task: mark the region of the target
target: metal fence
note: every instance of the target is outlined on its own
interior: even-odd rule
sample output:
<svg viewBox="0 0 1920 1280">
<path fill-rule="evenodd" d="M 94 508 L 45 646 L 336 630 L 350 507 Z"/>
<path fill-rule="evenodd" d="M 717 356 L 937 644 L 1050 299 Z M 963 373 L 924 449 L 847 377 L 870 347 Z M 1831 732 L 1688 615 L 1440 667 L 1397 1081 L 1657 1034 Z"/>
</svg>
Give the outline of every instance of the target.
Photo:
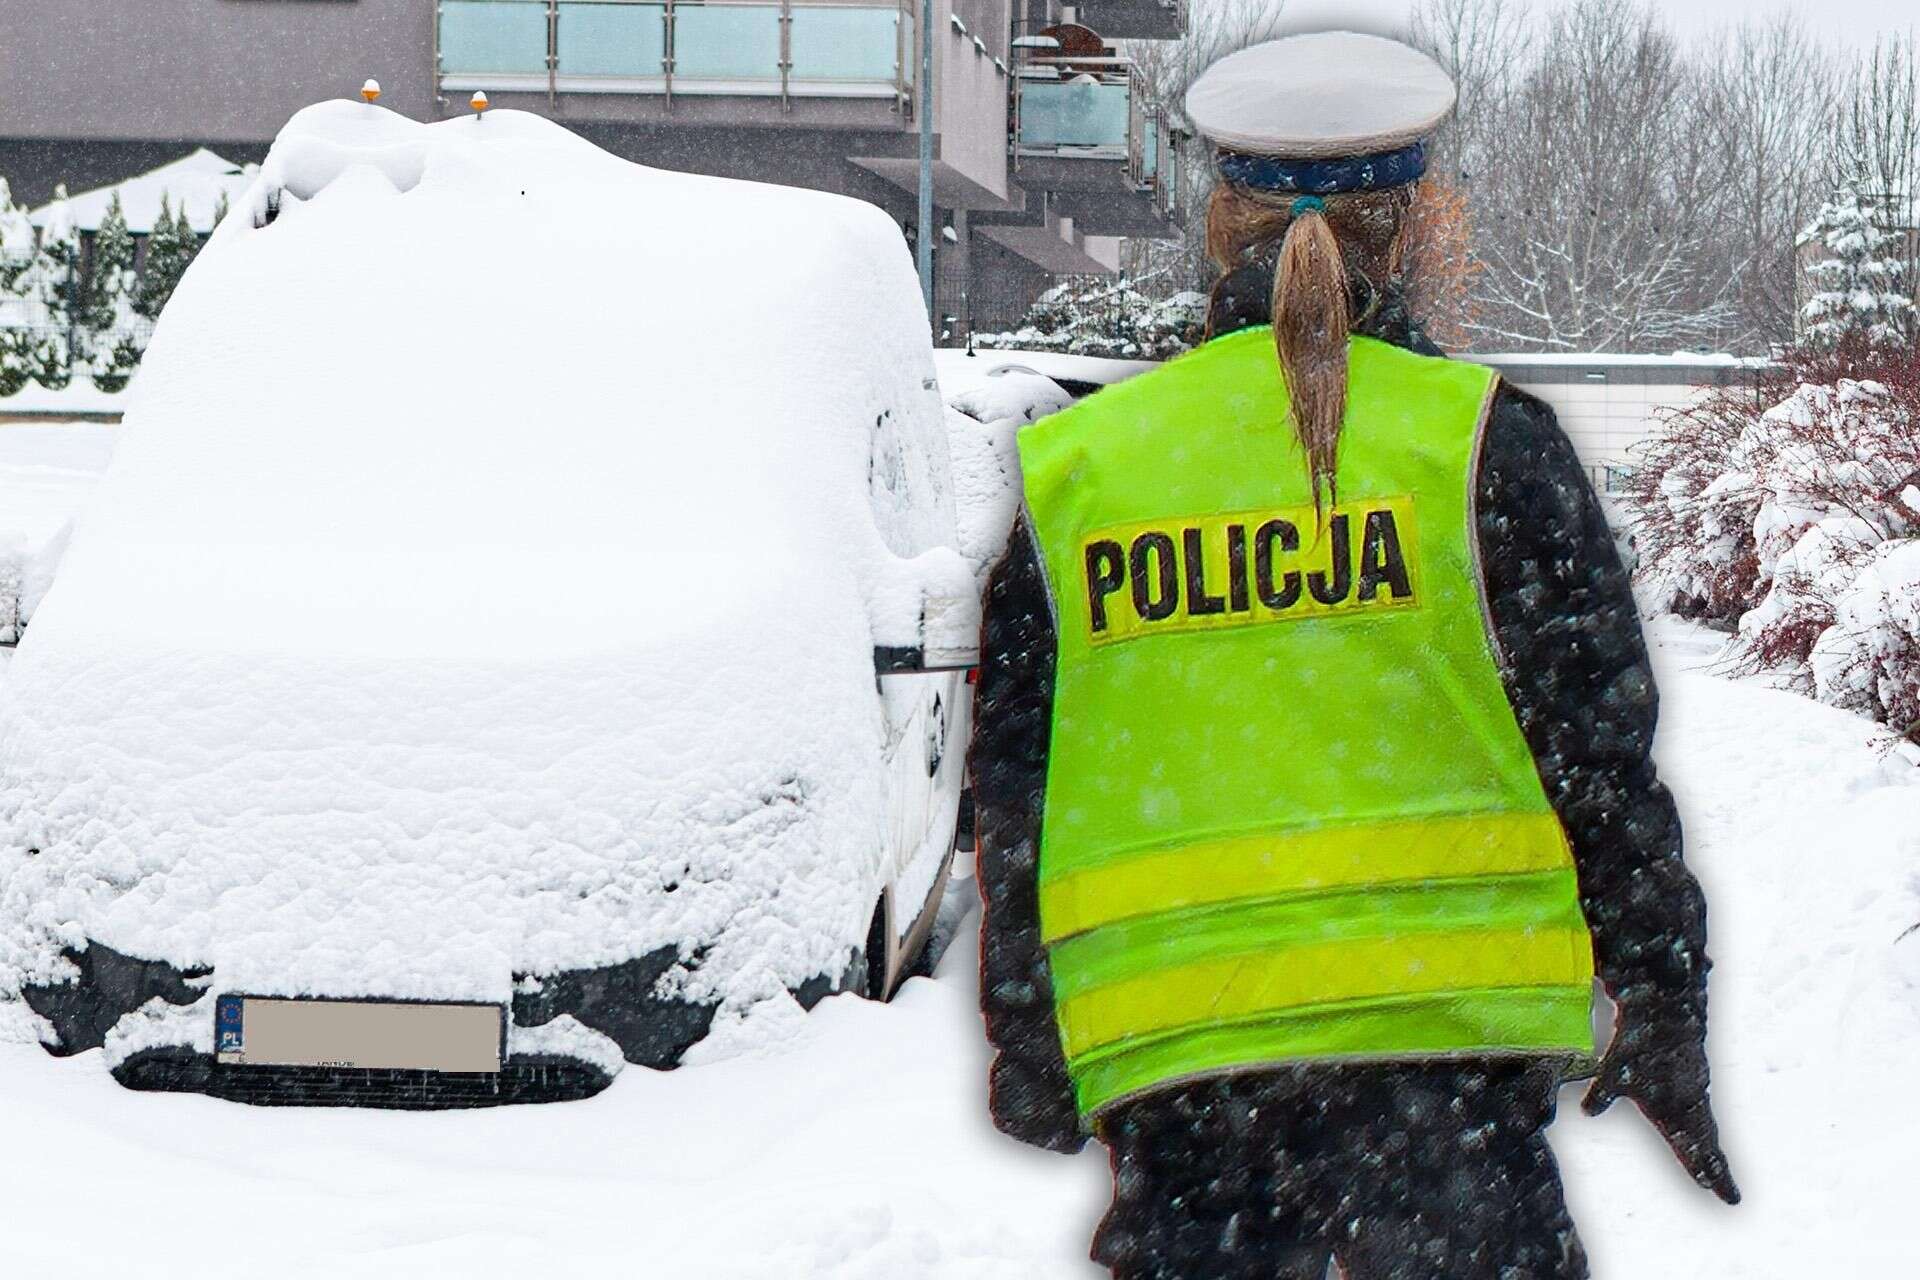
<svg viewBox="0 0 1920 1280">
<path fill-rule="evenodd" d="M 0 316 L 0 346 L 31 352 L 51 340 L 65 339 L 69 356 L 69 378 L 77 380 L 91 378 L 93 369 L 88 346 L 102 339 L 77 324 L 62 326 L 43 323 L 21 323 L 17 317 Z M 137 351 L 144 352 L 154 328 L 154 322 L 144 317 L 129 317 L 125 326 L 119 326 L 104 340 L 114 345 L 130 340 Z M 8 396 L 0 393 L 0 412 L 8 407 Z M 29 373 L 28 382 L 35 381 Z M 102 351 L 103 357 L 111 353 Z"/>
</svg>

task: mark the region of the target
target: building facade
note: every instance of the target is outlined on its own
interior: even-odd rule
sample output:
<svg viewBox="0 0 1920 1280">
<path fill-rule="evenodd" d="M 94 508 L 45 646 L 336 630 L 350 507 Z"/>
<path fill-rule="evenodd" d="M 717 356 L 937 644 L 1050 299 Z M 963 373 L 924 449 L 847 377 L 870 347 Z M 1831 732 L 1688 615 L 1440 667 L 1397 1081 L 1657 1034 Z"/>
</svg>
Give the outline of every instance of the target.
<svg viewBox="0 0 1920 1280">
<path fill-rule="evenodd" d="M 0 171 L 25 203 L 45 201 L 58 181 L 75 191 L 115 182 L 204 146 L 235 162 L 259 161 L 286 118 L 315 100 L 352 95 L 366 77 L 380 81 L 383 105 L 423 121 L 464 113 L 473 91 L 486 91 L 492 105 L 547 115 L 618 155 L 653 166 L 829 190 L 875 202 L 915 235 L 919 112 L 932 112 L 935 156 L 936 326 L 949 337 L 1009 325 L 1057 274 L 1113 270 L 1120 237 L 1166 235 L 1184 214 L 1169 158 L 1181 141 L 1133 67 L 1105 38 L 1174 38 L 1185 30 L 1180 0 L 1097 0 L 1069 9 L 1049 0 L 933 0 L 933 92 L 917 85 L 919 0 L 142 0 L 0 0 Z"/>
</svg>

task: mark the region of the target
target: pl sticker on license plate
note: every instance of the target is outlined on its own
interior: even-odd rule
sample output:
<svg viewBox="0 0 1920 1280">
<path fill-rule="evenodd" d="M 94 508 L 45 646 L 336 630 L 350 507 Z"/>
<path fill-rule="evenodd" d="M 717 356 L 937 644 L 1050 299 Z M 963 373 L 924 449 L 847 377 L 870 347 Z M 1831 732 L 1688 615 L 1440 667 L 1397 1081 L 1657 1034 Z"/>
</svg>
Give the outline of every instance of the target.
<svg viewBox="0 0 1920 1280">
<path fill-rule="evenodd" d="M 221 995 L 216 1000 L 216 1032 L 217 1054 L 223 1055 L 244 1053 L 244 1002 L 242 997 L 234 995 Z"/>
</svg>

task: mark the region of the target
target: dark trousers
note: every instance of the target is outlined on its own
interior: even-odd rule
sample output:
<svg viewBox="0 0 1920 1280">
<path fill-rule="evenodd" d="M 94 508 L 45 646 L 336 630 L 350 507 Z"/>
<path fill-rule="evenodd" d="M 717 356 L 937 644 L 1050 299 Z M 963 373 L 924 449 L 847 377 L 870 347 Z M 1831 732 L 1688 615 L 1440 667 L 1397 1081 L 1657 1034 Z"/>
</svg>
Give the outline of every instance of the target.
<svg viewBox="0 0 1920 1280">
<path fill-rule="evenodd" d="M 1114 1166 L 1115 1199 L 1095 1238 L 1093 1256 L 1122 1280 L 1320 1280 L 1335 1257 L 1349 1280 L 1586 1280 L 1588 1269 L 1543 1132 L 1553 1118 L 1558 1071 L 1551 1063 L 1483 1060 L 1428 1064 L 1306 1065 L 1257 1071 L 1161 1090 L 1111 1107 L 1097 1128 Z"/>
</svg>

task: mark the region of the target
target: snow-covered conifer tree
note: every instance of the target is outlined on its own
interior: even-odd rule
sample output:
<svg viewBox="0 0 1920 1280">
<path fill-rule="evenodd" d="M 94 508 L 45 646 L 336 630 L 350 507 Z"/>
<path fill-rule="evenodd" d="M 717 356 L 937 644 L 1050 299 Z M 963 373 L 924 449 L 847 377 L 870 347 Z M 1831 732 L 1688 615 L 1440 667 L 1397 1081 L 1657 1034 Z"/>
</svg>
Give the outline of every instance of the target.
<svg viewBox="0 0 1920 1280">
<path fill-rule="evenodd" d="M 52 391 L 66 387 L 71 378 L 75 362 L 75 338 L 78 332 L 82 257 L 80 236 L 67 203 L 65 184 L 56 187 L 55 198 L 44 211 L 39 242 L 33 261 L 25 276 L 28 285 L 24 292 L 31 311 L 28 350 L 29 369 L 34 380 Z"/>
<path fill-rule="evenodd" d="M 136 303 L 137 313 L 156 320 L 197 251 L 198 243 L 185 215 L 184 206 L 176 211 L 163 192 L 159 213 L 148 239 Z"/>
<path fill-rule="evenodd" d="M 123 389 L 139 359 L 141 350 L 134 307 L 139 282 L 135 267 L 135 245 L 128 228 L 120 196 L 115 191 L 95 239 L 92 263 L 83 295 L 80 319 L 95 386 L 110 393 Z"/>
<path fill-rule="evenodd" d="M 1914 331 L 1915 312 L 1896 235 L 1877 224 L 1873 207 L 1856 190 L 1843 187 L 1822 207 L 1812 226 L 1802 233 L 1799 244 L 1820 246 L 1808 271 L 1813 292 L 1801 311 L 1803 340 L 1818 348 L 1832 348 L 1849 334 L 1860 334 L 1876 345 L 1900 344 Z"/>
<path fill-rule="evenodd" d="M 27 210 L 12 201 L 10 186 L 4 178 L 0 178 L 0 292 L 15 292 L 19 278 L 31 264 L 36 245 L 36 239 Z"/>
<path fill-rule="evenodd" d="M 0 396 L 9 396 L 19 391 L 30 377 L 29 340 L 25 327 L 30 309 L 24 296 L 27 273 L 33 264 L 36 252 L 36 237 L 26 209 L 13 203 L 8 183 L 0 177 Z"/>
</svg>

